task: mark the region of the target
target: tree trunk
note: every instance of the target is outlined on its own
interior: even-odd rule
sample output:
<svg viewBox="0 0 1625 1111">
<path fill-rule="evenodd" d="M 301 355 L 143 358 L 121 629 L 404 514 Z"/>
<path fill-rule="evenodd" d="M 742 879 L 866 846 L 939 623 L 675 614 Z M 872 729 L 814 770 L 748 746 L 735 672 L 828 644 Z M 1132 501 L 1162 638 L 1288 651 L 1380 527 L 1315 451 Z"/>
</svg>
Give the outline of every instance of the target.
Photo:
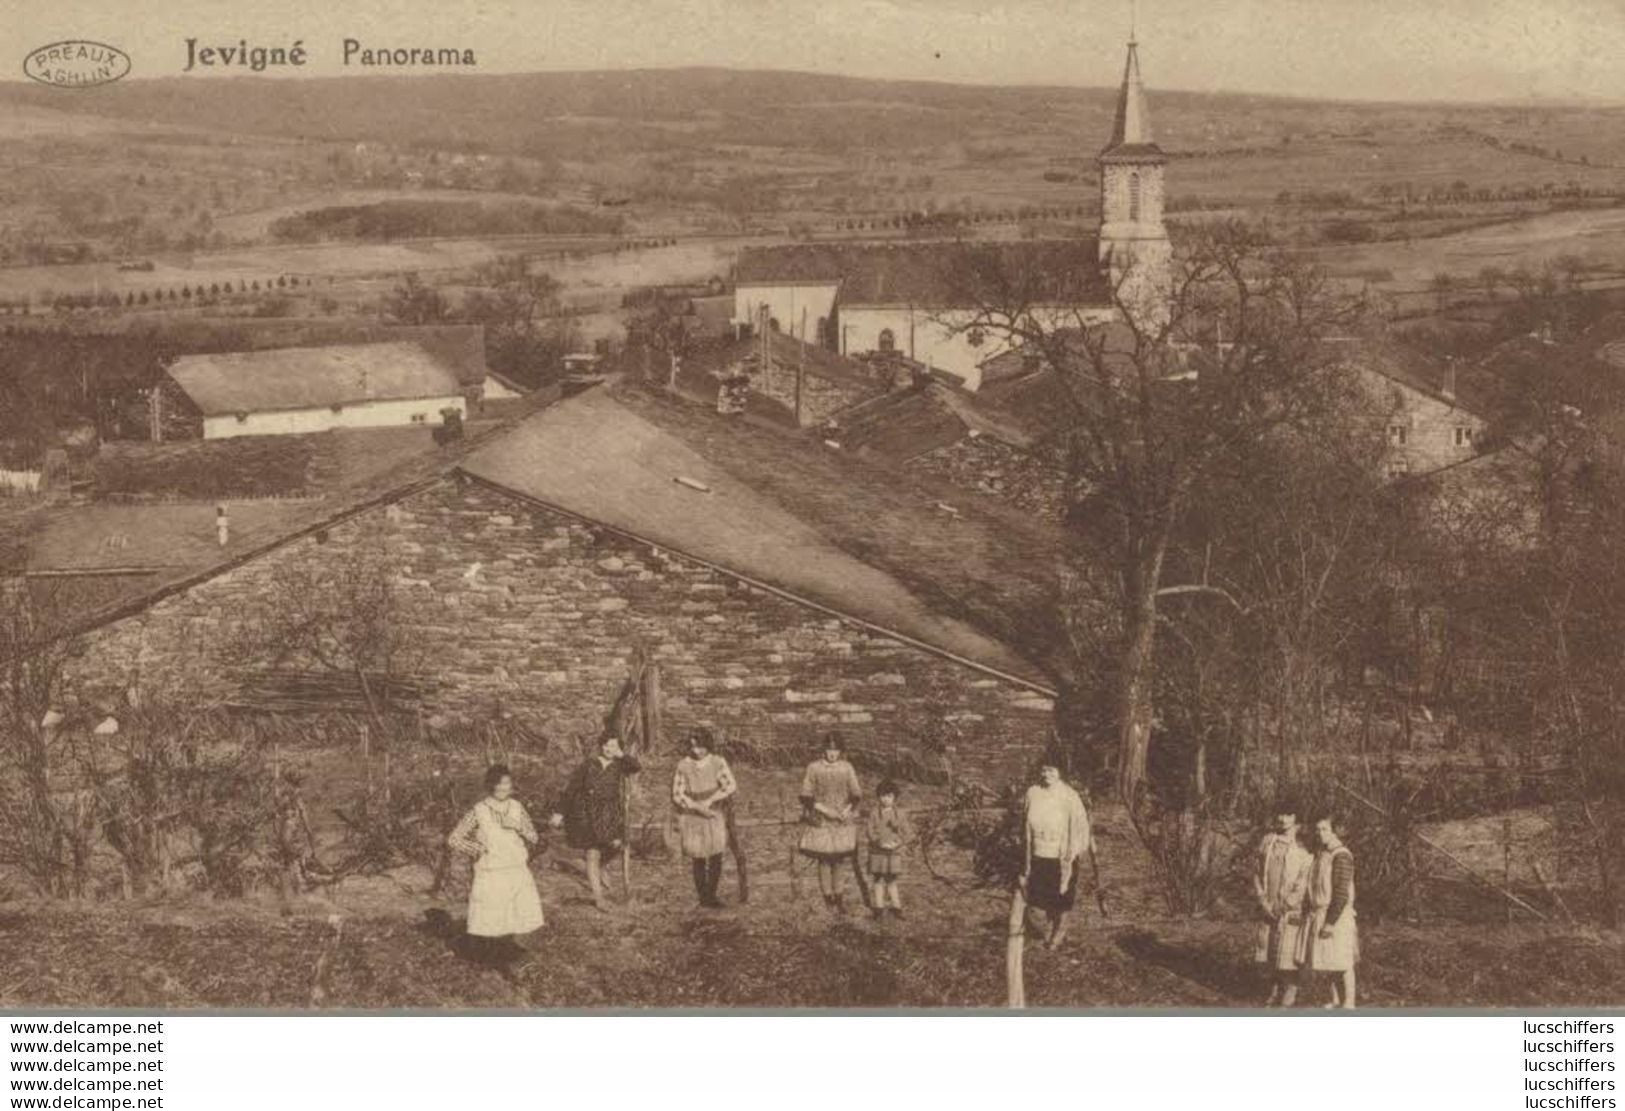
<svg viewBox="0 0 1625 1111">
<path fill-rule="evenodd" d="M 1118 790 L 1121 799 L 1132 811 L 1146 777 L 1147 761 L 1154 710 L 1153 698 L 1156 612 L 1154 585 L 1146 585 L 1137 591 L 1138 596 L 1130 599 L 1124 646 L 1118 678 L 1118 713 L 1119 747 Z"/>
</svg>

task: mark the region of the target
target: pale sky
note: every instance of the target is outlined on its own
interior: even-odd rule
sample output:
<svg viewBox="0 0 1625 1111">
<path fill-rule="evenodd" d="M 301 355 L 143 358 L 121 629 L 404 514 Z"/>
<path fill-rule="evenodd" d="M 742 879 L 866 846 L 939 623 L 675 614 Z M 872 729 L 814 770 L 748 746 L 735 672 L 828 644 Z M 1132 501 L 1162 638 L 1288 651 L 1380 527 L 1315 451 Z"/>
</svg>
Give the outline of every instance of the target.
<svg viewBox="0 0 1625 1111">
<path fill-rule="evenodd" d="M 704 65 L 996 84 L 1110 85 L 1118 80 L 1131 0 L 398 0 L 390 4 L 349 0 L 146 0 L 0 0 L 0 55 L 11 79 L 21 79 L 21 57 L 34 47 L 70 37 L 106 42 L 133 55 L 135 76 L 180 76 L 188 37 L 217 45 L 286 46 L 301 38 L 311 57 L 300 76 L 381 71 L 341 65 L 341 41 L 348 35 L 368 46 L 469 48 L 483 73 Z M 1138 28 L 1145 78 L 1153 89 L 1231 90 L 1303 96 L 1390 100 L 1576 98 L 1625 101 L 1625 0 L 1139 0 Z"/>
</svg>

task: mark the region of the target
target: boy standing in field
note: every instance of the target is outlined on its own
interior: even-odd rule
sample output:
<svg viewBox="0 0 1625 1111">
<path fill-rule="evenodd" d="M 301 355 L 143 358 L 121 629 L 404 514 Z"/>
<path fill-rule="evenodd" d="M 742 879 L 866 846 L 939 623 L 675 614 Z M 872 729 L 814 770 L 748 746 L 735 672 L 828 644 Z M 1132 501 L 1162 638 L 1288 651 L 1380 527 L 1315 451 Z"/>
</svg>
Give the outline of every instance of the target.
<svg viewBox="0 0 1625 1111">
<path fill-rule="evenodd" d="M 888 908 L 898 918 L 904 917 L 897 883 L 902 872 L 902 851 L 914 836 L 907 814 L 899 806 L 899 790 L 896 783 L 888 779 L 881 782 L 877 790 L 877 804 L 865 822 L 865 835 L 868 848 L 868 866 L 872 887 L 872 913 L 876 919 L 883 918 Z"/>
</svg>

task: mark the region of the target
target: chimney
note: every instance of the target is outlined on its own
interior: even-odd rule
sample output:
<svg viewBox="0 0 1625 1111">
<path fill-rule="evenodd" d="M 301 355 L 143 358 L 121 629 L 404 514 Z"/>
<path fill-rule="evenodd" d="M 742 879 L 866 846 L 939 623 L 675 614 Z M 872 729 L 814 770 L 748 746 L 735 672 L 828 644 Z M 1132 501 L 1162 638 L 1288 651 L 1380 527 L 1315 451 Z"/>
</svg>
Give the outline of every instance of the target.
<svg viewBox="0 0 1625 1111">
<path fill-rule="evenodd" d="M 218 543 L 220 547 L 227 547 L 229 540 L 229 520 L 225 505 L 217 505 L 216 524 Z"/>
</svg>

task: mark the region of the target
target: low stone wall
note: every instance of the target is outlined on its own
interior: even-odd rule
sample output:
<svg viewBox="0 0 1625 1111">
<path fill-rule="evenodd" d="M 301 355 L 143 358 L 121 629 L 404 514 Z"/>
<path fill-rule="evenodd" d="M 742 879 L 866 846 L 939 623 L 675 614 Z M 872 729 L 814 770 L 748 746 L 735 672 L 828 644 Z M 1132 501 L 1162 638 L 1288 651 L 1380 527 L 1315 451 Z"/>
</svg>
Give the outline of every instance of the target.
<svg viewBox="0 0 1625 1111">
<path fill-rule="evenodd" d="M 828 377 L 813 370 L 807 370 L 801 377 L 801 427 L 820 425 L 834 414 L 887 393 L 887 385 L 883 382 Z M 776 359 L 771 361 L 767 371 L 752 377 L 752 385 L 758 392 L 783 405 L 792 413 L 796 411 L 797 369 L 794 365 L 783 365 Z"/>
</svg>

